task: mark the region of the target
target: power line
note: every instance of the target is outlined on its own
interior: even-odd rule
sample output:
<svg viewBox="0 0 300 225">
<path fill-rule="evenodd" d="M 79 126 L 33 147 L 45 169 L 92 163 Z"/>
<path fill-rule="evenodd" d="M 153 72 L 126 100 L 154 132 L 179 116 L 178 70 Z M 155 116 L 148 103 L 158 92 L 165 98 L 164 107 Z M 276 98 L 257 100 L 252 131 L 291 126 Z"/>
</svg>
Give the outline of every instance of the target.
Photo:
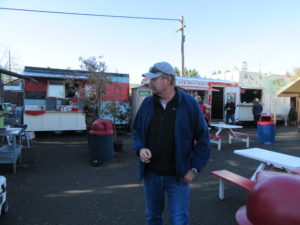
<svg viewBox="0 0 300 225">
<path fill-rule="evenodd" d="M 171 36 L 170 34 L 165 37 L 157 41 L 143 50 L 142 50 L 137 54 L 142 54 L 149 50 L 153 49 L 155 47 L 166 40 L 166 39 L 170 37 Z M 173 32 L 172 35 L 174 34 Z"/>
<path fill-rule="evenodd" d="M 25 12 L 41 13 L 52 14 L 74 15 L 77 16 L 85 16 L 104 17 L 116 18 L 131 19 L 135 19 L 152 20 L 156 20 L 175 21 L 179 21 L 180 23 L 180 19 L 164 18 L 145 17 L 124 16 L 113 15 L 97 14 L 86 13 L 68 12 L 52 11 L 44 10 L 40 10 L 26 9 L 12 8 L 8 8 L 0 7 L 0 10 L 22 11 Z"/>
<path fill-rule="evenodd" d="M 185 27 L 183 19 L 183 15 L 180 19 L 168 18 L 162 18 L 148 17 L 144 17 L 124 16 L 113 15 L 97 14 L 86 13 L 68 12 L 56 11 L 40 10 L 26 9 L 14 8 L 10 8 L 0 7 L 0 11 L 1 10 L 19 11 L 24 12 L 38 13 L 53 14 L 71 15 L 78 16 L 84 16 L 103 17 L 115 18 L 130 19 L 150 20 L 170 21 L 173 21 L 180 22 L 181 26 L 180 27 L 177 31 L 181 31 L 182 35 L 181 42 L 181 46 L 182 64 L 182 70 L 184 73 L 184 39 L 183 30 Z"/>
</svg>

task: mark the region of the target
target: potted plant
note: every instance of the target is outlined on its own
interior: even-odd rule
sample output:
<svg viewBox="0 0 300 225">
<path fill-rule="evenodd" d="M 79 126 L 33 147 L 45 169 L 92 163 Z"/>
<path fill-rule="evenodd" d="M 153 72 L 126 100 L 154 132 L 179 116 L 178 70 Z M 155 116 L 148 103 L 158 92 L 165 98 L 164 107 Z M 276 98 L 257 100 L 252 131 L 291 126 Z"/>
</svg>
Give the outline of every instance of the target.
<svg viewBox="0 0 300 225">
<path fill-rule="evenodd" d="M 117 138 L 118 136 L 117 124 L 126 124 L 128 116 L 128 104 L 125 102 L 116 101 L 112 101 L 107 103 L 106 103 L 102 112 L 103 114 L 112 118 L 114 127 L 114 148 L 116 152 L 121 152 L 122 150 L 123 144 L 122 140 L 121 140 Z"/>
<path fill-rule="evenodd" d="M 288 114 L 289 124 L 292 125 L 296 125 L 297 119 L 297 113 L 295 107 L 292 106 L 290 109 L 290 110 Z"/>
</svg>

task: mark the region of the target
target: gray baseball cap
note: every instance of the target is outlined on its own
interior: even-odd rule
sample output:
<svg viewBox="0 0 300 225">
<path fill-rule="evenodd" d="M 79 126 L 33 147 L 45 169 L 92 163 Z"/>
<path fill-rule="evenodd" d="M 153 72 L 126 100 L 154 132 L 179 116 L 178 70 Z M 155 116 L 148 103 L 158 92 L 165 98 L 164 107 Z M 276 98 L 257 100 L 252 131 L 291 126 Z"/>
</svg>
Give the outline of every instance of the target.
<svg viewBox="0 0 300 225">
<path fill-rule="evenodd" d="M 159 63 L 155 63 L 151 68 L 150 66 L 149 72 L 142 75 L 144 77 L 150 78 L 150 79 L 159 77 L 160 76 L 165 75 L 169 75 L 176 76 L 176 74 L 171 65 L 172 64 L 170 64 L 166 62 L 157 62 Z"/>
</svg>

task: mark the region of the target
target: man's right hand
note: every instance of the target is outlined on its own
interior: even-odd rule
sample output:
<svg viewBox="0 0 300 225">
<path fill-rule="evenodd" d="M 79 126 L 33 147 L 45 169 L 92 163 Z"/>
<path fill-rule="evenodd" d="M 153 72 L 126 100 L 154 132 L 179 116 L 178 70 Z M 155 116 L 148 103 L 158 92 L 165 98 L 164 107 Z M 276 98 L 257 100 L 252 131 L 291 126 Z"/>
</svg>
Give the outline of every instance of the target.
<svg viewBox="0 0 300 225">
<path fill-rule="evenodd" d="M 139 156 L 140 156 L 140 160 L 144 163 L 148 163 L 152 162 L 150 160 L 152 156 L 150 149 L 144 148 L 143 147 L 140 151 Z"/>
</svg>

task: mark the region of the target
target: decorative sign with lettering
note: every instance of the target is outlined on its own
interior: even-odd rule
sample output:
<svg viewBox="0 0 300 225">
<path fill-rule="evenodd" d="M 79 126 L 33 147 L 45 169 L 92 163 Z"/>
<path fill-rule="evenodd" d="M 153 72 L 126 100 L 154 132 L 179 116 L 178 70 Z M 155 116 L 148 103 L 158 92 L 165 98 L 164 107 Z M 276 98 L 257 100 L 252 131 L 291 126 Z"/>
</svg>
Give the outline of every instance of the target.
<svg viewBox="0 0 300 225">
<path fill-rule="evenodd" d="M 194 86 L 209 87 L 208 84 L 208 82 L 200 80 L 181 79 L 176 79 L 176 85 L 179 86 Z"/>
</svg>

